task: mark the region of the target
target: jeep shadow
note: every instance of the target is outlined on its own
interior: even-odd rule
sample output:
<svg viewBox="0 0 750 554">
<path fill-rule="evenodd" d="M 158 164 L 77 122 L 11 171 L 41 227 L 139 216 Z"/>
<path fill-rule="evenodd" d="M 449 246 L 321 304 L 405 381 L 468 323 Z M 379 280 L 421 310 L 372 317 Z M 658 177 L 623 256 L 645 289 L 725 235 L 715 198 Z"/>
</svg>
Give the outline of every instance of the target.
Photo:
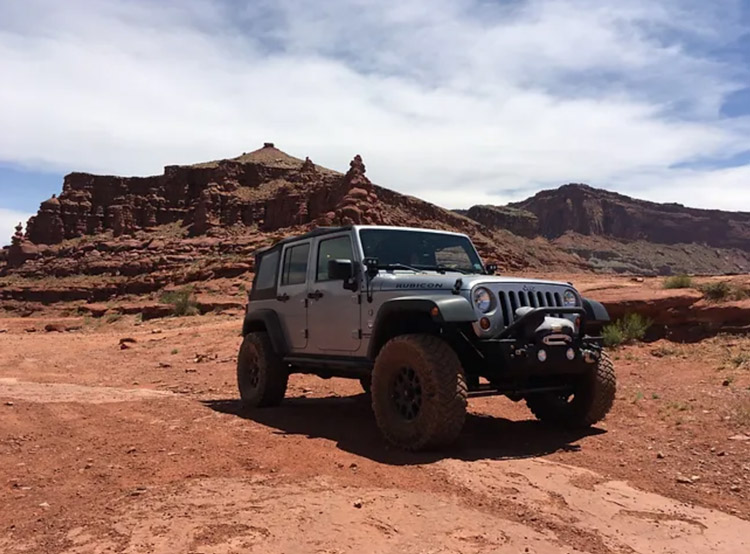
<svg viewBox="0 0 750 554">
<path fill-rule="evenodd" d="M 562 429 L 534 420 L 515 421 L 500 417 L 468 413 L 459 441 L 438 451 L 408 452 L 389 445 L 379 432 L 373 417 L 368 395 L 361 394 L 354 396 L 331 396 L 320 398 L 288 397 L 279 407 L 244 409 L 240 401 L 235 399 L 207 400 L 202 403 L 215 411 L 247 419 L 277 430 L 279 434 L 300 435 L 310 438 L 324 438 L 335 442 L 339 449 L 382 463 L 394 465 L 406 465 L 430 463 L 448 458 L 470 461 L 485 459 L 497 460 L 536 457 L 560 451 L 577 451 L 581 447 L 575 443 L 585 437 L 604 433 L 602 429 L 590 428 L 571 430 Z"/>
</svg>

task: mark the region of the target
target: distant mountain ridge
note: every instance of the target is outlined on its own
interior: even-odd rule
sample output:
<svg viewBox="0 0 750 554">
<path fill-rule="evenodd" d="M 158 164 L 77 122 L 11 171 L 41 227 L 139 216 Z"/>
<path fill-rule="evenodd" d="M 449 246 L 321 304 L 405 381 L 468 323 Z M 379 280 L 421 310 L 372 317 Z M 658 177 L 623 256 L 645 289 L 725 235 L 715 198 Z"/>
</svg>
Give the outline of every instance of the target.
<svg viewBox="0 0 750 554">
<path fill-rule="evenodd" d="M 599 235 L 628 240 L 643 240 L 662 244 L 695 243 L 725 248 L 737 248 L 750 252 L 750 213 L 690 208 L 674 203 L 662 204 L 633 198 L 613 192 L 595 188 L 582 184 L 567 184 L 556 189 L 542 191 L 523 201 L 509 204 L 506 209 L 520 210 L 536 217 L 536 232 L 540 235 L 553 240 L 569 231 L 585 235 Z"/>
<path fill-rule="evenodd" d="M 715 273 L 748 272 L 747 260 L 750 256 L 750 213 L 690 208 L 676 203 L 659 203 L 636 199 L 625 195 L 581 184 L 568 184 L 555 189 L 541 191 L 528 199 L 502 206 L 478 205 L 459 212 L 491 229 L 505 229 L 525 238 L 544 237 L 565 251 L 582 257 L 596 270 L 607 271 L 668 274 L 676 272 Z"/>
</svg>

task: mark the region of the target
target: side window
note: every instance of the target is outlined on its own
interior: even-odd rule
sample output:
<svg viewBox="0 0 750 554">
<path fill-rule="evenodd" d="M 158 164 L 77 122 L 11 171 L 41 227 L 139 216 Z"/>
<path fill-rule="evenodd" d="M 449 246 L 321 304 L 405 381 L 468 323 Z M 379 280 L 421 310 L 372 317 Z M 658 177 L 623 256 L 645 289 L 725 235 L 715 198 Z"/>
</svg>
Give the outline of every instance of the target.
<svg viewBox="0 0 750 554">
<path fill-rule="evenodd" d="M 280 254 L 280 250 L 275 250 L 262 255 L 259 260 L 254 286 L 255 290 L 264 290 L 276 288 L 276 280 Z"/>
<path fill-rule="evenodd" d="M 289 247 L 285 251 L 283 268 L 282 272 L 281 285 L 295 285 L 306 283 L 306 278 L 310 246 L 309 242 Z"/>
<path fill-rule="evenodd" d="M 349 236 L 342 236 L 338 237 L 319 241 L 316 281 L 324 281 L 329 280 L 328 269 L 328 261 L 338 259 L 353 259 L 353 252 L 351 240 Z"/>
</svg>

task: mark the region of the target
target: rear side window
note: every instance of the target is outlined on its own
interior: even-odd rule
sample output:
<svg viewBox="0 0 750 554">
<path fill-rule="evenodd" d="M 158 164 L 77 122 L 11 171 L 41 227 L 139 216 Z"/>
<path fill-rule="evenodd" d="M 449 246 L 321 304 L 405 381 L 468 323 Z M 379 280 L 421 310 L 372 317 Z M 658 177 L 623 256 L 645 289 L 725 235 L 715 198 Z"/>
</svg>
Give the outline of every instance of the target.
<svg viewBox="0 0 750 554">
<path fill-rule="evenodd" d="M 350 237 L 348 235 L 319 241 L 318 259 L 316 277 L 316 281 L 323 281 L 330 280 L 328 273 L 328 261 L 338 259 L 353 259 L 353 251 Z"/>
<path fill-rule="evenodd" d="M 310 245 L 309 243 L 302 244 L 289 247 L 285 250 L 282 274 L 281 285 L 295 285 L 306 283 L 306 278 Z"/>
<path fill-rule="evenodd" d="M 277 274 L 280 254 L 280 250 L 275 250 L 261 255 L 258 263 L 254 289 L 258 291 L 272 289 L 276 287 Z"/>
</svg>

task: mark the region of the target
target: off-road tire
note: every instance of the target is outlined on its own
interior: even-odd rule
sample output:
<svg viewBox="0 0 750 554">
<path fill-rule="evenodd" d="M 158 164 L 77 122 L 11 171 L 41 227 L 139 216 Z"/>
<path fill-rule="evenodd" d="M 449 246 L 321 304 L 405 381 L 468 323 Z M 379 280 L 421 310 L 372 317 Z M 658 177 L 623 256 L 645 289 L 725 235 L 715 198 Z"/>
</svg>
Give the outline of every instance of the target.
<svg viewBox="0 0 750 554">
<path fill-rule="evenodd" d="M 616 390 L 616 378 L 613 363 L 607 354 L 602 352 L 597 364 L 591 371 L 578 385 L 571 399 L 567 399 L 553 393 L 546 393 L 526 396 L 527 405 L 536 418 L 542 421 L 568 427 L 588 427 L 602 420 L 610 410 L 614 402 Z"/>
<path fill-rule="evenodd" d="M 365 394 L 367 395 L 371 394 L 372 381 L 372 377 L 371 375 L 369 376 L 363 377 L 359 379 L 359 382 Z"/>
<path fill-rule="evenodd" d="M 274 350 L 271 342 L 266 332 L 251 332 L 245 336 L 240 348 L 238 356 L 237 373 L 238 386 L 243 407 L 248 408 L 275 406 L 279 405 L 285 396 L 288 379 L 288 371 L 280 356 Z"/>
<path fill-rule="evenodd" d="M 395 337 L 386 343 L 377 356 L 372 376 L 372 405 L 377 424 L 387 441 L 400 448 L 413 451 L 433 449 L 451 444 L 458 437 L 464 424 L 467 404 L 467 389 L 464 372 L 456 354 L 446 342 L 435 336 L 424 334 L 412 334 Z M 410 419 L 401 412 L 398 403 L 402 395 L 393 395 L 403 381 L 406 374 L 410 375 L 420 398 L 416 413 Z"/>
</svg>

